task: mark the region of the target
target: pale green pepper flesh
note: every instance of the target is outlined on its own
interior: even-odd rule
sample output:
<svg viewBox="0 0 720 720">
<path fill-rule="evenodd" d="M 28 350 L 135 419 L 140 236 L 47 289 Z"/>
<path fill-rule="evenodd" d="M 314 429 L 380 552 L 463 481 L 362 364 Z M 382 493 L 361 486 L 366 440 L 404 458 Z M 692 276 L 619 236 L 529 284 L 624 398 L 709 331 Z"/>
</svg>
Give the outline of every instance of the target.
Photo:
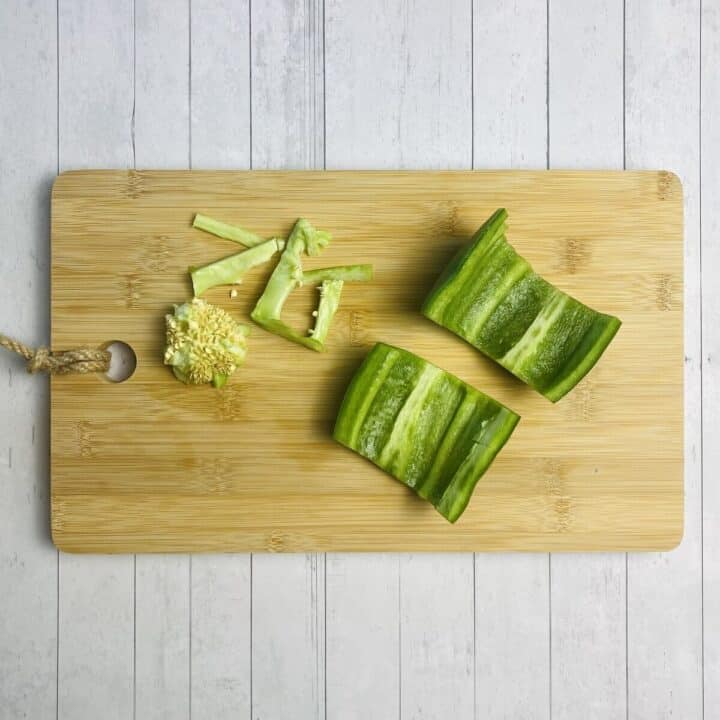
<svg viewBox="0 0 720 720">
<path fill-rule="evenodd" d="M 201 267 L 191 268 L 190 272 L 194 295 L 198 297 L 211 288 L 223 285 L 239 284 L 246 273 L 251 269 L 265 263 L 272 258 L 274 254 L 284 249 L 284 241 L 274 238 L 254 246 L 249 249 Z"/>
<path fill-rule="evenodd" d="M 296 223 L 286 243 L 282 255 L 251 315 L 252 319 L 268 331 L 316 351 L 322 351 L 332 318 L 337 309 L 344 280 L 365 280 L 372 277 L 372 267 L 367 265 L 333 267 L 303 272 L 301 261 L 302 255 L 318 255 L 330 241 L 331 237 L 329 233 L 315 229 L 307 220 L 301 218 Z M 308 282 L 321 282 L 321 298 L 317 313 L 317 321 L 309 336 L 299 332 L 282 321 L 280 316 L 284 304 L 292 291 Z"/>
<path fill-rule="evenodd" d="M 195 215 L 193 222 L 193 227 L 209 233 L 221 238 L 231 240 L 250 248 L 265 242 L 265 239 L 256 234 L 239 227 L 227 224 L 199 213 Z"/>
</svg>

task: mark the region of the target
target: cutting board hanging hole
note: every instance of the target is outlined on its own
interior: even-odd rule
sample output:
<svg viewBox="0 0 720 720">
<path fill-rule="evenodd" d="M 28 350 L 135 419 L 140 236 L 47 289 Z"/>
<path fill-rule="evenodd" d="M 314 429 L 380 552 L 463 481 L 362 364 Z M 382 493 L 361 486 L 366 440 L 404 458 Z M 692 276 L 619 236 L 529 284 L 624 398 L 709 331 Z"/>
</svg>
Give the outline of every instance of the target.
<svg viewBox="0 0 720 720">
<path fill-rule="evenodd" d="M 133 374 L 137 366 L 137 357 L 135 352 L 131 346 L 122 341 L 112 341 L 103 347 L 110 353 L 110 362 L 108 370 L 105 374 L 107 378 L 113 382 L 120 383 L 129 379 Z"/>
</svg>

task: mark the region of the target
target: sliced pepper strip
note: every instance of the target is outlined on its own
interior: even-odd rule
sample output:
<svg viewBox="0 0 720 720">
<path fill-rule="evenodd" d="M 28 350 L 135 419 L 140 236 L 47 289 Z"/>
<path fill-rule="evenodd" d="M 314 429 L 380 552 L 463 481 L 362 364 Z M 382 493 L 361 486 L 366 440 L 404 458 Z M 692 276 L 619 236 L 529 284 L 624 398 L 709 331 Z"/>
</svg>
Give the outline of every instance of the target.
<svg viewBox="0 0 720 720">
<path fill-rule="evenodd" d="M 312 339 L 323 345 L 327 337 L 332 320 L 338 309 L 343 286 L 344 284 L 343 280 L 332 279 L 330 280 L 324 280 L 319 288 L 320 294 L 320 299 L 317 310 L 313 313 L 316 319 L 315 325 L 310 331 L 310 335 Z"/>
<path fill-rule="evenodd" d="M 355 281 L 367 281 L 372 279 L 373 275 L 373 266 L 368 264 L 359 264 L 357 265 L 339 266 L 315 269 L 303 272 L 302 284 L 311 284 L 331 280 L 339 280 L 348 282 Z"/>
<path fill-rule="evenodd" d="M 245 229 L 230 225 L 201 214 L 196 214 L 193 223 L 193 227 L 222 238 L 234 241 L 247 247 L 253 247 L 266 241 L 265 239 Z"/>
<path fill-rule="evenodd" d="M 239 284 L 244 276 L 250 269 L 266 262 L 277 252 L 282 251 L 285 244 L 283 240 L 273 238 L 251 248 L 202 267 L 190 269 L 194 293 L 197 298 L 210 288 L 223 285 Z"/>
</svg>

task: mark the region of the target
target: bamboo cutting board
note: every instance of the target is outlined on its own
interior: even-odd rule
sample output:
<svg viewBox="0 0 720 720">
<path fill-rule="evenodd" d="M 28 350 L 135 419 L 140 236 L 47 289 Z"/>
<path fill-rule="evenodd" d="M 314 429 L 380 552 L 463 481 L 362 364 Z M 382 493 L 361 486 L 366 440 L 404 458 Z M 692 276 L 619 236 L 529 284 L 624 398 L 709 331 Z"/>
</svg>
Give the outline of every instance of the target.
<svg viewBox="0 0 720 720">
<path fill-rule="evenodd" d="M 683 268 L 682 189 L 677 177 L 667 172 L 194 172 L 81 171 L 62 174 L 54 185 L 52 200 L 52 346 L 57 349 L 122 340 L 136 350 L 138 369 L 127 382 L 113 383 L 101 376 L 65 376 L 52 378 L 52 534 L 57 547 L 72 552 L 588 550 L 670 549 L 681 540 L 683 521 Z M 181 385 L 162 363 L 165 312 L 192 295 L 186 267 L 209 262 L 242 248 L 191 228 L 196 211 L 268 236 L 286 236 L 298 215 L 333 233 L 334 241 L 320 258 L 307 259 L 306 268 L 371 261 L 376 279 L 368 284 L 346 284 L 326 354 L 318 354 L 253 327 L 246 366 L 221 390 Z M 412 350 L 503 402 L 523 416 L 517 430 L 479 485 L 464 516 L 452 527 L 433 508 L 371 464 L 331 441 L 331 428 L 346 385 L 368 349 L 379 339 Z M 420 316 L 420 303 L 447 260 L 491 212 L 502 205 L 509 210 L 509 241 L 551 282 L 601 311 L 619 316 L 625 323 L 597 366 L 571 394 L 553 406 L 459 339 Z M 227 287 L 208 292 L 207 298 L 246 320 L 271 266 L 254 271 L 231 300 Z M 291 296 L 286 317 L 298 326 L 308 322 L 316 290 L 305 287 Z"/>
</svg>

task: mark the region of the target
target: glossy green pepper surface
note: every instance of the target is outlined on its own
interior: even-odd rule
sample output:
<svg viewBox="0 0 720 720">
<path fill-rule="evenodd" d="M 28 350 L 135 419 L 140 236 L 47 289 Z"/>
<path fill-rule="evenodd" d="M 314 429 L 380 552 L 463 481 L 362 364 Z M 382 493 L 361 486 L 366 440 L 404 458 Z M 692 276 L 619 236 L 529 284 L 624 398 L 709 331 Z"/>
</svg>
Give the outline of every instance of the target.
<svg viewBox="0 0 720 720">
<path fill-rule="evenodd" d="M 455 522 L 466 508 L 476 484 L 510 436 L 519 420 L 519 416 L 491 398 L 434 365 L 407 351 L 379 342 L 369 353 L 348 387 L 335 425 L 334 436 L 336 440 L 370 460 L 430 502 L 449 522 Z"/>
<path fill-rule="evenodd" d="M 449 264 L 426 299 L 422 309 L 425 316 L 457 334 L 550 400 L 556 402 L 572 389 L 596 363 L 620 327 L 621 321 L 616 317 L 599 313 L 556 288 L 534 272 L 529 263 L 516 253 L 505 237 L 506 210 L 496 211 Z"/>
</svg>

